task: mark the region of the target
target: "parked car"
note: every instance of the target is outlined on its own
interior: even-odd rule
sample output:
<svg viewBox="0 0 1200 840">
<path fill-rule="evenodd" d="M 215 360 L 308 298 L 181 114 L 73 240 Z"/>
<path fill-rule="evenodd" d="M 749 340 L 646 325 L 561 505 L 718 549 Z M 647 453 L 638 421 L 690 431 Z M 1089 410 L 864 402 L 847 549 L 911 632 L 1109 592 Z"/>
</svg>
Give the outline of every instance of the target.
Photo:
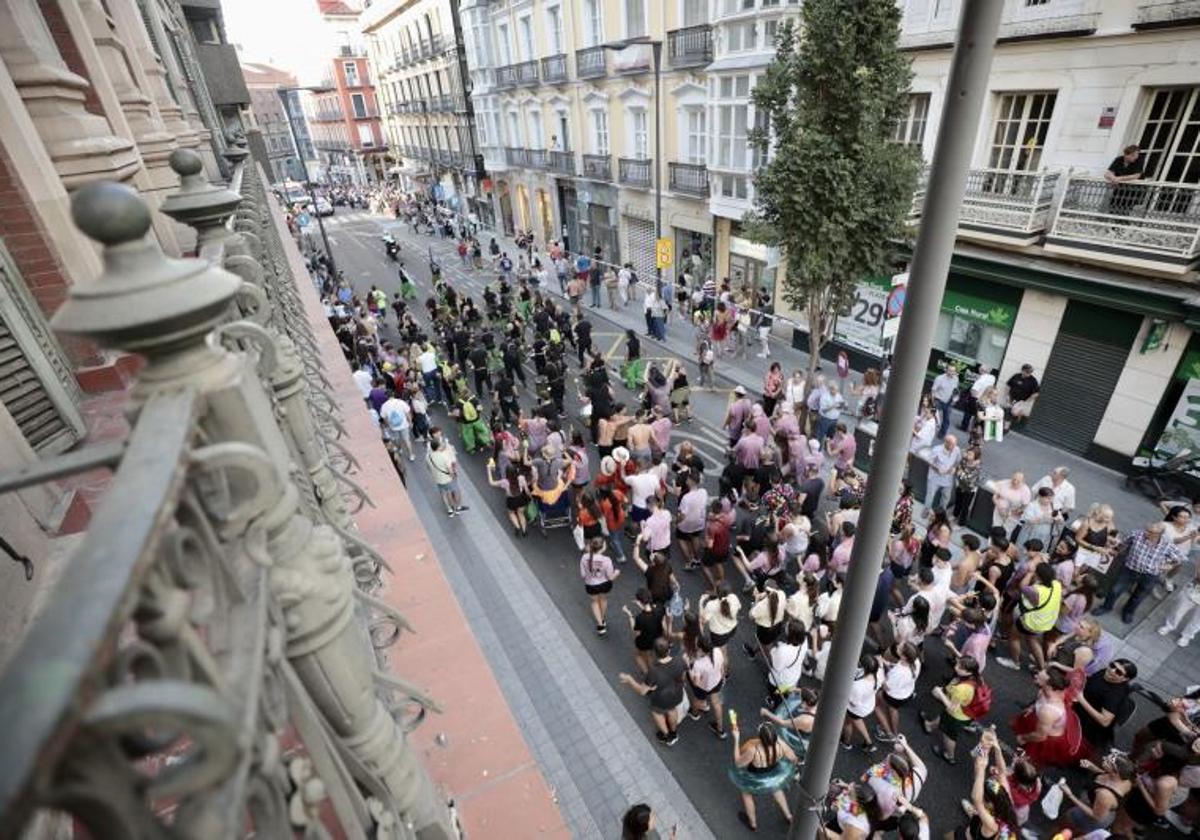
<svg viewBox="0 0 1200 840">
<path fill-rule="evenodd" d="M 325 197 L 318 197 L 316 201 L 316 211 L 319 216 L 333 216 L 335 211 L 333 206 Z"/>
</svg>

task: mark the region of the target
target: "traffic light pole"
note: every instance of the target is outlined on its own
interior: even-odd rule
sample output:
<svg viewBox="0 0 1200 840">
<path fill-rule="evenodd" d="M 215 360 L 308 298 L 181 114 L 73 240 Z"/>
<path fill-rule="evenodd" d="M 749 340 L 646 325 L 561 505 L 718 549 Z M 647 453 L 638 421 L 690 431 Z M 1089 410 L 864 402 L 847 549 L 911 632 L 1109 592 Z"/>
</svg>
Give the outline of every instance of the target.
<svg viewBox="0 0 1200 840">
<path fill-rule="evenodd" d="M 997 0 L 967 0 L 963 5 L 919 233 L 911 264 L 907 296 L 873 455 L 870 479 L 857 529 L 841 606 L 795 808 L 789 840 L 813 840 L 818 834 L 851 688 L 890 531 L 892 515 L 906 461 L 914 415 L 924 383 L 926 367 L 955 242 L 958 215 L 983 102 L 1003 4 Z"/>
</svg>

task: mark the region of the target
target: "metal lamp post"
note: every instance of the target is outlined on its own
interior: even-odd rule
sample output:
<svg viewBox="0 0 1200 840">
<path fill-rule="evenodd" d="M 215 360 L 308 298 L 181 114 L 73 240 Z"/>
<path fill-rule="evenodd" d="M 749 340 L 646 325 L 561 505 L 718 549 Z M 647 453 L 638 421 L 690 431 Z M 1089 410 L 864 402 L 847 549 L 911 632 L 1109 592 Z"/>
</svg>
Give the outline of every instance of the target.
<svg viewBox="0 0 1200 840">
<path fill-rule="evenodd" d="M 305 168 L 305 174 L 304 183 L 311 202 L 313 215 L 316 217 L 325 253 L 328 259 L 332 276 L 336 279 L 338 275 L 335 260 L 321 216 L 317 209 L 317 203 L 315 194 L 312 188 L 312 183 Z M 280 96 L 292 140 L 298 156 L 303 164 L 303 158 L 300 144 L 296 134 L 291 112 L 288 106 L 287 93 L 307 90 L 315 92 L 327 90 L 327 88 L 312 86 L 297 86 L 293 87 L 280 87 L 276 89 Z"/>
<path fill-rule="evenodd" d="M 653 163 L 653 182 L 655 194 L 655 230 L 656 242 L 662 238 L 662 222 L 661 149 L 661 56 L 663 43 L 662 39 L 653 39 L 648 36 L 641 36 L 621 41 L 602 45 L 605 50 L 620 51 L 630 46 L 641 45 L 649 45 L 652 51 L 654 79 L 654 109 L 655 113 L 654 132 L 655 153 Z M 661 281 L 662 269 L 658 267 L 658 262 L 656 256 L 656 279 Z"/>
<path fill-rule="evenodd" d="M 800 784 L 795 819 L 787 836 L 793 840 L 808 840 L 818 835 L 822 803 L 830 783 L 839 737 L 879 575 L 879 558 L 884 557 L 893 509 L 905 465 L 913 415 L 924 383 L 926 365 L 954 246 L 958 209 L 962 200 L 977 125 L 988 86 L 988 77 L 1003 4 L 989 0 L 968 0 L 963 4 L 941 121 L 936 142 L 921 225 L 911 265 L 904 316 L 897 339 L 894 362 L 872 461 L 872 472 L 854 542 L 844 593 L 812 736 Z"/>
</svg>

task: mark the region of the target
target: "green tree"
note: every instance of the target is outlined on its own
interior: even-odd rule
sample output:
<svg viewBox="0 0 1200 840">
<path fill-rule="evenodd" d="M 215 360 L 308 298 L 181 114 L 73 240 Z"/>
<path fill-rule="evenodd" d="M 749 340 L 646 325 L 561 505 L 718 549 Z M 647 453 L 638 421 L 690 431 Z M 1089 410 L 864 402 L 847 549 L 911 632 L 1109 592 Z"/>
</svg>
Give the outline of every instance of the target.
<svg viewBox="0 0 1200 840">
<path fill-rule="evenodd" d="M 779 29 L 776 54 L 752 94 L 759 118 L 749 140 L 764 165 L 755 173 L 755 210 L 745 219 L 749 236 L 780 247 L 788 260 L 781 295 L 792 308 L 805 310 L 810 328 L 810 374 L 815 374 L 822 349 L 830 336 L 836 315 L 849 304 L 858 281 L 887 271 L 892 238 L 902 234 L 921 163 L 918 151 L 891 140 L 896 122 L 906 112 L 911 73 L 908 59 L 898 50 L 901 14 L 896 0 L 805 0 L 797 25 L 788 20 Z"/>
</svg>

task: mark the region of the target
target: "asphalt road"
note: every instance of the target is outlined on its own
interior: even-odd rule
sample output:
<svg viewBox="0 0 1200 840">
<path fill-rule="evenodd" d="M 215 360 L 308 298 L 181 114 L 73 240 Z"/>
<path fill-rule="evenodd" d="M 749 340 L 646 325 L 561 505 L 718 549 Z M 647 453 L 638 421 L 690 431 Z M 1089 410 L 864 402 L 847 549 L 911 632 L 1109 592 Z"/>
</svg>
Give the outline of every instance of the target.
<svg viewBox="0 0 1200 840">
<path fill-rule="evenodd" d="M 621 604 L 630 603 L 642 577 L 632 565 L 625 566 L 611 596 L 608 637 L 597 637 L 576 565 L 578 555 L 569 532 L 558 529 L 544 539 L 535 532 L 518 543 L 520 552 L 602 672 L 611 679 L 634 723 L 648 739 L 654 740 L 646 701 L 617 684 L 617 673 L 634 670 L 631 635 L 620 611 Z M 374 284 L 391 296 L 398 286 L 396 265 L 385 257 L 379 235 L 389 229 L 402 244 L 402 258 L 420 288 L 418 304 L 430 293 L 428 262 L 430 248 L 451 283 L 479 300 L 490 274 L 465 272 L 451 242 L 422 235 L 414 237 L 406 225 L 340 208 L 329 233 L 337 264 L 359 293 Z M 673 748 L 658 746 L 667 764 L 717 837 L 752 837 L 737 819 L 738 793 L 725 775 L 732 754 L 731 740 L 720 741 L 708 730 L 706 720 L 682 722 L 679 741 Z M 975 740 L 971 735 L 959 743 L 959 765 L 950 768 L 930 751 L 931 739 L 920 730 L 917 709 L 933 715 L 939 707 L 929 696 L 930 688 L 941 683 L 948 670 L 940 641 L 929 639 L 915 705 L 902 712 L 901 723 L 907 738 L 928 765 L 929 777 L 917 803 L 929 813 L 936 837 L 966 822 L 958 802 L 969 794 L 971 778 L 969 751 Z M 711 464 L 706 477 L 712 493 L 724 454 L 724 436 L 721 427 L 727 394 L 693 392 L 694 421 L 676 428 L 673 441 L 691 440 Z M 755 729 L 767 689 L 761 666 L 745 657 L 736 639 L 727 648 L 733 664 L 725 693 L 726 706 L 738 710 L 743 733 Z M 1003 670 L 992 662 L 986 673 L 995 696 L 990 719 L 1011 743 L 1008 722 L 1035 694 L 1031 676 Z M 589 310 L 595 344 L 621 359 L 623 329 L 605 316 L 606 309 Z M 839 753 L 834 777 L 851 780 L 886 754 L 882 749 L 872 757 L 857 749 Z M 770 799 L 762 796 L 758 804 L 760 834 L 782 836 L 786 824 Z M 467 457 L 458 446 L 466 478 L 487 491 L 484 456 Z M 680 571 L 682 565 L 676 557 L 674 563 L 686 597 L 695 603 L 703 587 L 700 574 Z M 420 465 L 410 473 L 409 492 L 437 495 Z M 490 510 L 464 514 L 495 516 L 509 529 L 498 490 Z M 643 337 L 643 356 L 664 355 L 662 346 Z M 1144 699 L 1133 722 L 1135 726 L 1153 715 Z M 444 428 L 453 429 L 455 424 L 438 409 L 434 413 Z M 752 643 L 753 633 L 744 615 L 740 635 Z M 576 403 L 568 386 L 568 415 L 573 417 Z M 384 330 L 384 336 L 395 336 L 394 320 Z M 693 384 L 698 379 L 690 360 L 686 360 Z M 616 384 L 619 399 L 624 386 Z"/>
</svg>

